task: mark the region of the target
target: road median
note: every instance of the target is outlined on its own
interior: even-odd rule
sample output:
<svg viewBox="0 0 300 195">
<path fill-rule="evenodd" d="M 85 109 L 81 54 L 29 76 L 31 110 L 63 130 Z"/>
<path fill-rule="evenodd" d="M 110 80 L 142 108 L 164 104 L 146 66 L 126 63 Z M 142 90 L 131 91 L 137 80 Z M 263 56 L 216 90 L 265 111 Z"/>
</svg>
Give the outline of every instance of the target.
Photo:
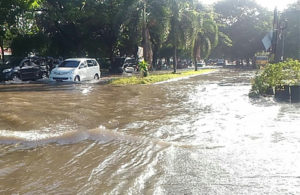
<svg viewBox="0 0 300 195">
<path fill-rule="evenodd" d="M 209 73 L 215 71 L 215 69 L 200 69 L 202 70 L 195 71 L 193 70 L 185 71 L 177 73 L 172 73 L 152 74 L 146 77 L 139 76 L 135 76 L 123 78 L 115 78 L 110 80 L 109 83 L 109 84 L 114 85 L 129 85 L 148 84 L 152 84 L 160 82 L 167 81 L 172 79 L 183 78 Z"/>
</svg>

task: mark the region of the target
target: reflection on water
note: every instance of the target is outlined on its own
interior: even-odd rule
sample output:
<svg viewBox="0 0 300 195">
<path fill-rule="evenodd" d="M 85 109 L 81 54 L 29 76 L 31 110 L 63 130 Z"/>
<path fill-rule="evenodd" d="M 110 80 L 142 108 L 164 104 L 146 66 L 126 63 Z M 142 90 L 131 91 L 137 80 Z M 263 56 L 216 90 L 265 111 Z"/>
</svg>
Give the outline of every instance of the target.
<svg viewBox="0 0 300 195">
<path fill-rule="evenodd" d="M 18 83 L 10 85 L 0 85 L 0 194 L 114 194 L 300 194 L 300 153 L 299 149 L 300 139 L 299 127 L 300 105 L 274 102 L 272 98 L 249 99 L 250 79 L 254 74 L 253 72 L 221 70 L 215 73 L 172 82 L 153 85 L 127 86 L 109 86 L 98 83 L 41 83 L 37 84 L 27 83 Z"/>
</svg>

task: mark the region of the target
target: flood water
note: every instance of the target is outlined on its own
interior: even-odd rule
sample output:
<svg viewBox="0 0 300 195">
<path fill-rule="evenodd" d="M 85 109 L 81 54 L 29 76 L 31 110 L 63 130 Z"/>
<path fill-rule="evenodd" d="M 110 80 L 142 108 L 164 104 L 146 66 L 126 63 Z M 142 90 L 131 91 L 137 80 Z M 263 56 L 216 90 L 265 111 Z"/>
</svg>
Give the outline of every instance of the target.
<svg viewBox="0 0 300 195">
<path fill-rule="evenodd" d="M 65 84 L 44 83 L 36 84 L 20 84 L 0 85 L 0 194 L 223 194 L 300 194 L 300 104 L 278 103 L 271 98 L 249 99 L 248 94 L 250 87 L 250 80 L 255 72 L 230 70 L 220 70 L 213 73 L 180 80 L 152 85 L 126 86 L 110 86 L 97 83 Z"/>
</svg>

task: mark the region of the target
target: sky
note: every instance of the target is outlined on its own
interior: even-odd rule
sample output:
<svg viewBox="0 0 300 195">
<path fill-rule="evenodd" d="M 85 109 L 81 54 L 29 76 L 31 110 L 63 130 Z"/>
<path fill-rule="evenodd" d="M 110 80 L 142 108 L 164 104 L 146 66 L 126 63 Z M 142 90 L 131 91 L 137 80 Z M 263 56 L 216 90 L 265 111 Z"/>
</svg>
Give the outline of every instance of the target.
<svg viewBox="0 0 300 195">
<path fill-rule="evenodd" d="M 274 10 L 274 9 L 276 5 L 279 10 L 284 10 L 288 5 L 297 1 L 298 0 L 255 0 L 258 4 L 262 6 L 267 8 L 269 10 Z M 219 1 L 221 0 L 201 0 L 199 1 L 205 4 L 211 4 Z"/>
</svg>

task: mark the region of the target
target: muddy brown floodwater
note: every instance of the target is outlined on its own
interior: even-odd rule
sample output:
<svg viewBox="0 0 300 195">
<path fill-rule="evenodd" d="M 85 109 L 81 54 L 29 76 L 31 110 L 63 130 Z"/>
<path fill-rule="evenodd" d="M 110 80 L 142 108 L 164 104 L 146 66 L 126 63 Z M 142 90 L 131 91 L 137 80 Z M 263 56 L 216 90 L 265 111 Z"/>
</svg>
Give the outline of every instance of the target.
<svg viewBox="0 0 300 195">
<path fill-rule="evenodd" d="M 252 71 L 220 70 L 213 73 L 176 81 L 150 85 L 126 86 L 110 86 L 97 83 L 65 84 L 60 83 L 18 84 L 0 85 L 0 194 L 221 194 L 300 194 L 300 104 L 278 103 L 271 98 L 249 99 L 250 79 L 255 75 Z"/>
</svg>

